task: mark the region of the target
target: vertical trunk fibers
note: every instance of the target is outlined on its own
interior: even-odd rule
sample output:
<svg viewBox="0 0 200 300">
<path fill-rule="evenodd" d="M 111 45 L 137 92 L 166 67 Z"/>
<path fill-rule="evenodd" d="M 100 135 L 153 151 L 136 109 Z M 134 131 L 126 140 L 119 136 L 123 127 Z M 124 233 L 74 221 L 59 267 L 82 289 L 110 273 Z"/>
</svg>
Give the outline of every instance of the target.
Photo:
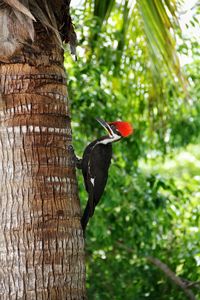
<svg viewBox="0 0 200 300">
<path fill-rule="evenodd" d="M 28 299 L 26 300 L 46 300 L 85 299 L 84 241 L 80 221 L 80 205 L 78 197 L 74 163 L 69 147 L 71 143 L 71 131 L 65 73 L 63 67 L 63 51 L 52 40 L 39 23 L 35 27 L 36 34 L 34 46 L 24 45 L 22 49 L 13 55 L 7 63 L 0 62 L 0 219 L 0 300 Z"/>
</svg>

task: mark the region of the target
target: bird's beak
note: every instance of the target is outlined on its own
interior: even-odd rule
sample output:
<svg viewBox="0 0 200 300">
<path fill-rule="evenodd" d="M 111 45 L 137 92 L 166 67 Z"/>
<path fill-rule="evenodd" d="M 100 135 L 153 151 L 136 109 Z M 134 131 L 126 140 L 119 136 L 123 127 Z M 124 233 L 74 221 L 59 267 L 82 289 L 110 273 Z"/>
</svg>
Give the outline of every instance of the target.
<svg viewBox="0 0 200 300">
<path fill-rule="evenodd" d="M 101 125 L 102 127 L 103 125 L 104 129 L 108 132 L 109 136 L 113 137 L 111 136 L 113 136 L 113 132 L 109 124 L 107 123 L 103 120 L 99 118 L 96 118 L 96 119 Z"/>
</svg>

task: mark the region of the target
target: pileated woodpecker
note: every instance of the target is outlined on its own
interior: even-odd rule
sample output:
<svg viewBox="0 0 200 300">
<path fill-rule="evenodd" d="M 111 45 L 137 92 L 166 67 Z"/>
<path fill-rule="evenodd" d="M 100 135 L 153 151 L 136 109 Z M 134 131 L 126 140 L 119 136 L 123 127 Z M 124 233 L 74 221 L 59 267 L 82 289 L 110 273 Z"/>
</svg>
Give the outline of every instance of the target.
<svg viewBox="0 0 200 300">
<path fill-rule="evenodd" d="M 93 215 L 96 206 L 100 200 L 105 188 L 108 176 L 108 170 L 111 162 L 112 154 L 112 143 L 117 141 L 129 135 L 133 132 L 132 126 L 127 122 L 115 121 L 117 122 L 110 122 L 108 123 L 103 120 L 98 118 L 97 121 L 105 128 L 108 133 L 108 135 L 102 137 L 94 141 L 87 146 L 83 154 L 83 158 L 79 160 L 77 158 L 77 167 L 82 170 L 85 186 L 88 193 L 88 201 L 81 220 L 82 226 L 84 233 L 89 220 Z"/>
</svg>

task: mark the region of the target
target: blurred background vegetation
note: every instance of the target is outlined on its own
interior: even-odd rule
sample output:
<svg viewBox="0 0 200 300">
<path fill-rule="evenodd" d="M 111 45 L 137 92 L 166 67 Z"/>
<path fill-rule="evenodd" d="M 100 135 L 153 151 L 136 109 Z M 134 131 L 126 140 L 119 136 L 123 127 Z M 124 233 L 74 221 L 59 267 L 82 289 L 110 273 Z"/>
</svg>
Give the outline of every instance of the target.
<svg viewBox="0 0 200 300">
<path fill-rule="evenodd" d="M 79 60 L 74 61 L 66 51 L 65 66 L 68 73 L 68 84 L 71 107 L 73 134 L 73 142 L 77 155 L 81 156 L 84 148 L 89 142 L 105 133 L 95 120 L 97 116 L 108 121 L 121 120 L 131 121 L 135 130 L 134 135 L 114 145 L 114 155 L 106 190 L 94 216 L 89 223 L 86 242 L 87 284 L 89 300 L 102 300 L 112 299 L 121 300 L 169 300 L 200 299 L 200 249 L 200 105 L 199 101 L 200 91 L 200 49 L 199 44 L 200 32 L 199 21 L 200 7 L 196 1 L 139 0 L 135 1 L 121 0 L 73 0 L 71 13 L 78 39 L 77 55 Z M 87 198 L 81 174 L 78 170 L 80 197 L 83 208 Z M 182 287 L 169 274 L 169 269 L 181 279 Z"/>
</svg>

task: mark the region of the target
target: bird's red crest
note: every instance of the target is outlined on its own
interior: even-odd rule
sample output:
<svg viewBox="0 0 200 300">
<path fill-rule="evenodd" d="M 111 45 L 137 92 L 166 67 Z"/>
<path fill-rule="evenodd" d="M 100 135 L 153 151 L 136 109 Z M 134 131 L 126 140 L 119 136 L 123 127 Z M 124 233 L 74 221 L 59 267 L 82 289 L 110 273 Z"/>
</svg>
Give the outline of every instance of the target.
<svg viewBox="0 0 200 300">
<path fill-rule="evenodd" d="M 124 137 L 126 137 L 132 134 L 133 132 L 133 128 L 131 124 L 127 122 L 117 121 L 115 122 L 110 122 L 109 125 L 112 125 L 112 123 L 121 134 Z"/>
</svg>

